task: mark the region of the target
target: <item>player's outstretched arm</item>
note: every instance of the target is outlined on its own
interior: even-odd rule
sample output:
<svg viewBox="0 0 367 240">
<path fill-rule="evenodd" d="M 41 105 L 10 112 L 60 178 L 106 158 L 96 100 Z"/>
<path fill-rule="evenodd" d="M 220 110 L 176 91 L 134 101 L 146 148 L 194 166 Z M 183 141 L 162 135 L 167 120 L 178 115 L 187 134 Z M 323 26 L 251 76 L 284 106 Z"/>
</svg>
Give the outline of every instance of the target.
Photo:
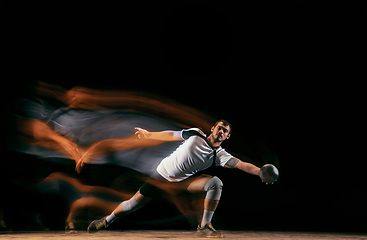
<svg viewBox="0 0 367 240">
<path fill-rule="evenodd" d="M 259 176 L 260 170 L 260 168 L 250 163 L 241 161 L 237 158 L 231 158 L 225 165 L 225 167 L 230 168 L 238 169 L 248 173 L 251 174 Z"/>
<path fill-rule="evenodd" d="M 135 130 L 136 130 L 135 135 L 137 135 L 139 139 L 140 138 L 144 138 L 153 140 L 168 141 L 178 141 L 183 140 L 181 136 L 181 131 L 168 131 L 154 132 L 150 132 L 144 129 L 136 127 Z"/>
<path fill-rule="evenodd" d="M 245 172 L 255 175 L 259 176 L 262 181 L 263 182 L 267 184 L 272 184 L 277 181 L 279 174 L 278 170 L 274 165 L 270 164 L 266 164 L 261 168 L 258 167 L 252 164 L 247 162 L 243 162 L 240 160 L 236 158 L 232 158 L 226 163 L 225 167 L 230 168 L 239 169 Z"/>
<path fill-rule="evenodd" d="M 135 135 L 126 138 L 116 139 L 107 139 L 97 142 L 93 144 L 85 151 L 83 155 L 77 163 L 76 167 L 76 171 L 79 173 L 82 169 L 84 164 L 87 163 L 94 157 L 105 154 L 111 152 L 132 149 L 136 148 L 151 147 L 156 146 L 165 142 L 182 140 L 181 135 L 181 131 L 172 131 L 154 132 L 150 132 L 144 129 L 139 128 L 135 128 Z"/>
</svg>

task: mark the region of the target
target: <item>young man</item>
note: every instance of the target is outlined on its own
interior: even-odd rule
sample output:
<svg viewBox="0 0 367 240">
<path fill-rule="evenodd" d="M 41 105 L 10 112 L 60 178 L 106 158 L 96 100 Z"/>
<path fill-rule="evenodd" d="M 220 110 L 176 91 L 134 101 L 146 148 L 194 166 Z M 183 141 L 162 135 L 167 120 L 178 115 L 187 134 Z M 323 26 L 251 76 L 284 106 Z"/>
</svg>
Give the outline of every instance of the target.
<svg viewBox="0 0 367 240">
<path fill-rule="evenodd" d="M 173 153 L 161 161 L 152 177 L 139 189 L 131 199 L 123 202 L 108 216 L 98 220 L 93 221 L 88 228 L 88 232 L 93 233 L 100 230 L 106 229 L 115 219 L 126 215 L 131 212 L 135 211 L 143 206 L 153 198 L 156 193 L 160 191 L 161 187 L 154 183 L 162 183 L 166 189 L 170 186 L 184 189 L 191 193 L 206 192 L 204 203 L 204 211 L 201 223 L 197 229 L 197 234 L 208 237 L 223 237 L 220 233 L 213 228 L 211 221 L 220 199 L 223 184 L 219 178 L 207 175 L 198 175 L 197 172 L 208 168 L 214 165 L 230 168 L 234 168 L 239 169 L 251 174 L 259 176 L 260 168 L 249 163 L 243 162 L 229 154 L 220 146 L 225 140 L 230 138 L 231 132 L 231 126 L 229 122 L 225 120 L 219 120 L 211 129 L 211 133 L 208 137 L 199 129 L 195 128 L 179 131 L 149 132 L 143 129 L 138 128 L 136 133 L 139 138 L 170 141 L 184 141 Z"/>
</svg>

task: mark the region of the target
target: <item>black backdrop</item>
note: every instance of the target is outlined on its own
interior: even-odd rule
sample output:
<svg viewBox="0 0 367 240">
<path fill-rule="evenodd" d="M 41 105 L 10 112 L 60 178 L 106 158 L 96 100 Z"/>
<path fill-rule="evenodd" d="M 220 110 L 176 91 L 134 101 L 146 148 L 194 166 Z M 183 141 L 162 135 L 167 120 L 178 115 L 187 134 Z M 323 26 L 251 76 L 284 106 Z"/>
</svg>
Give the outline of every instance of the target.
<svg viewBox="0 0 367 240">
<path fill-rule="evenodd" d="M 69 88 L 77 85 L 103 89 L 127 89 L 152 92 L 189 105 L 216 117 L 229 119 L 234 125 L 233 137 L 227 144 L 227 150 L 241 152 L 241 141 L 247 137 L 253 138 L 269 147 L 278 157 L 278 166 L 281 173 L 279 180 L 274 186 L 265 186 L 255 178 L 238 172 L 222 169 L 218 171 L 226 187 L 214 221 L 222 228 L 244 229 L 249 228 L 337 230 L 364 231 L 367 212 L 364 179 L 364 166 L 365 158 L 362 154 L 362 118 L 364 110 L 362 84 L 365 77 L 366 51 L 364 37 L 365 4 L 360 1 L 274 1 L 268 2 L 248 1 L 240 4 L 230 3 L 178 2 L 165 4 L 152 2 L 135 4 L 94 2 L 70 3 L 48 1 L 19 3 L 2 1 L 3 49 L 2 94 L 4 109 L 8 108 L 15 99 L 26 94 L 26 87 L 36 80 L 45 80 Z"/>
</svg>

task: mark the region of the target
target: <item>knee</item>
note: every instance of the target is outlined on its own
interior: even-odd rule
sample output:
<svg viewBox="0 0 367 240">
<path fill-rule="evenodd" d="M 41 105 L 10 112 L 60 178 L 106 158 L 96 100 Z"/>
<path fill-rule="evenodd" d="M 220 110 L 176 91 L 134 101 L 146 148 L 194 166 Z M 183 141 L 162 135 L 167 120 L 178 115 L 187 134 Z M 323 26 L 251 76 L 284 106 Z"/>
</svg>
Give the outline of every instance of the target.
<svg viewBox="0 0 367 240">
<path fill-rule="evenodd" d="M 214 177 L 207 181 L 207 182 L 204 187 L 205 192 L 206 191 L 215 190 L 221 190 L 223 186 L 223 182 L 217 177 L 216 176 Z"/>
<path fill-rule="evenodd" d="M 122 211 L 127 213 L 136 211 L 137 210 L 141 208 L 142 206 L 142 205 L 138 203 L 134 197 L 132 197 L 132 198 L 128 200 L 121 203 L 121 209 Z"/>
<path fill-rule="evenodd" d="M 217 177 L 213 177 L 205 184 L 204 189 L 207 192 L 206 197 L 207 199 L 214 200 L 219 200 L 221 196 L 221 193 L 223 185 L 222 181 Z"/>
</svg>

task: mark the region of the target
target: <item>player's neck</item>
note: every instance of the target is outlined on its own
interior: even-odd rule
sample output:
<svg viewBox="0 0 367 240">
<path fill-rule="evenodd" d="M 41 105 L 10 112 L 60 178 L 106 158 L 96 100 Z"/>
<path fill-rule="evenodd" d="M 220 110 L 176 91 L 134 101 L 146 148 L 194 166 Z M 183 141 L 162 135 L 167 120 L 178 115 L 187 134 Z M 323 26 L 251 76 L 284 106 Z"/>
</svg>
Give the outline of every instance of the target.
<svg viewBox="0 0 367 240">
<path fill-rule="evenodd" d="M 211 147 L 218 148 L 221 144 L 222 142 L 217 140 L 217 139 L 214 138 L 212 134 L 210 134 L 207 138 L 208 142 Z"/>
</svg>

